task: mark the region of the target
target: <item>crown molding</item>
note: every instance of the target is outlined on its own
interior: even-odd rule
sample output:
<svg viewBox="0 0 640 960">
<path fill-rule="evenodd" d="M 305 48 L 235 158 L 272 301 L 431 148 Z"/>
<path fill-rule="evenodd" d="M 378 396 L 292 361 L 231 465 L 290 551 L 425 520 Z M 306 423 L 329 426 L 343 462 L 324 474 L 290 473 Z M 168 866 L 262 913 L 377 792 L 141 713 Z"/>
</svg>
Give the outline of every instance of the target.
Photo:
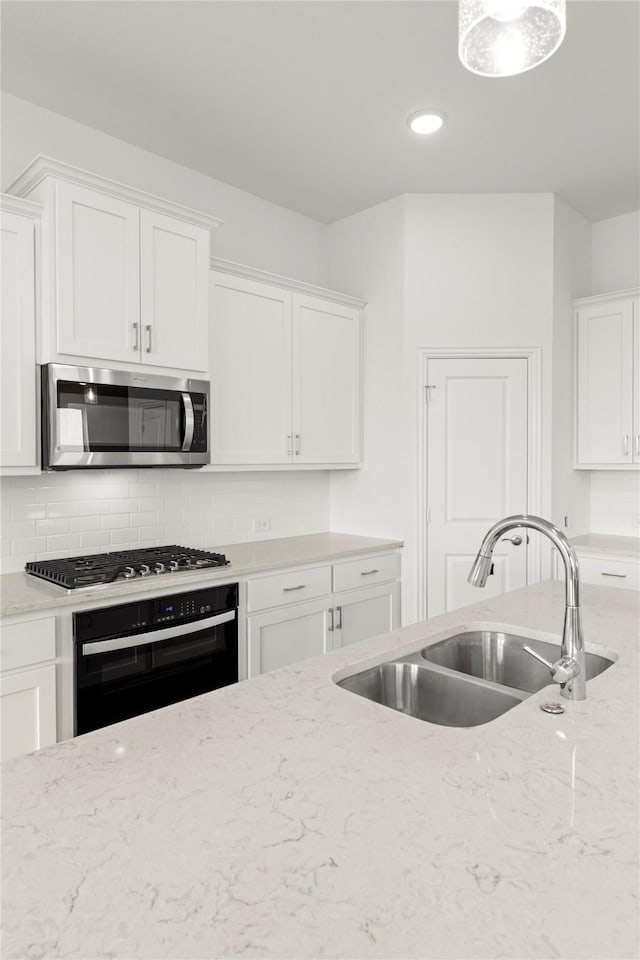
<svg viewBox="0 0 640 960">
<path fill-rule="evenodd" d="M 62 180 L 111 196 L 115 195 L 146 209 L 211 230 L 223 224 L 223 220 L 171 201 L 156 196 L 102 176 L 39 154 L 6 189 L 8 193 L 21 198 L 26 197 L 47 178 Z"/>
<path fill-rule="evenodd" d="M 35 220 L 39 220 L 43 212 L 43 205 L 18 197 L 6 194 L 0 194 L 0 211 L 28 217 Z"/>
<path fill-rule="evenodd" d="M 362 309 L 367 305 L 367 301 L 335 291 L 252 267 L 222 258 L 212 257 L 210 263 L 211 270 L 226 274 L 273 285 L 287 289 L 293 292 L 316 297 L 356 309 Z"/>
<path fill-rule="evenodd" d="M 591 304 L 614 301 L 634 297 L 640 295 L 640 288 L 631 288 L 627 289 L 610 292 L 573 300 L 573 306 L 577 308 Z"/>
</svg>

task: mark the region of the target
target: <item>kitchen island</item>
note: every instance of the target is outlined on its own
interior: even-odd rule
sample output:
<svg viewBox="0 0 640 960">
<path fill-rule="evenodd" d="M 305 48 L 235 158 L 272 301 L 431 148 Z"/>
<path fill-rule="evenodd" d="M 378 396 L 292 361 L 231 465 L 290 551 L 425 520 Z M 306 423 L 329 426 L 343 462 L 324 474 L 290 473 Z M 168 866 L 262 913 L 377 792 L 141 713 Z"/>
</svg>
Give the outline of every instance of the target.
<svg viewBox="0 0 640 960">
<path fill-rule="evenodd" d="M 617 655 L 617 663 L 588 683 L 586 702 L 562 701 L 567 711 L 560 717 L 542 713 L 539 704 L 559 694 L 549 686 L 490 723 L 476 728 L 446 728 L 408 717 L 343 690 L 332 680 L 434 642 L 461 626 L 506 624 L 526 635 L 560 633 L 564 608 L 563 584 L 543 583 L 474 605 L 57 745 L 3 766 L 3 957 L 8 958 L 208 958 L 239 957 L 296 958 L 636 958 L 638 954 L 638 806 L 639 600 L 637 592 L 586 586 L 582 594 L 585 640 Z"/>
</svg>

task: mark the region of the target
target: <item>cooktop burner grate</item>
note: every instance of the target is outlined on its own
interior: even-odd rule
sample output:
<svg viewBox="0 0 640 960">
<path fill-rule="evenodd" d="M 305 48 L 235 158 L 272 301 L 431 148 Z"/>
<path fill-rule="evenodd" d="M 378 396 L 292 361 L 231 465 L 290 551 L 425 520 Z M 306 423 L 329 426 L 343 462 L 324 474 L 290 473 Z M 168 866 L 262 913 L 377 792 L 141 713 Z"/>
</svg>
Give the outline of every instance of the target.
<svg viewBox="0 0 640 960">
<path fill-rule="evenodd" d="M 68 589 L 73 589 L 103 583 L 109 583 L 119 579 L 128 580 L 174 572 L 228 565 L 230 561 L 222 554 L 176 545 L 121 551 L 60 559 L 28 562 L 25 566 L 25 572 Z"/>
</svg>

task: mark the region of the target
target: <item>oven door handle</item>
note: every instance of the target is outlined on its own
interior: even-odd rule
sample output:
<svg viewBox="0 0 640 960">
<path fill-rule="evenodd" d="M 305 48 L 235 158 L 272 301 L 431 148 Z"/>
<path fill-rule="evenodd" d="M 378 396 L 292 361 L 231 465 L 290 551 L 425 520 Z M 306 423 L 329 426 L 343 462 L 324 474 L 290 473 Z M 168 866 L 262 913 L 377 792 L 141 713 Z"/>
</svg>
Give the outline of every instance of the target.
<svg viewBox="0 0 640 960">
<path fill-rule="evenodd" d="M 185 425 L 185 429 L 184 438 L 182 446 L 182 452 L 190 451 L 192 445 L 194 429 L 194 414 L 193 405 L 190 393 L 183 392 L 182 397 L 184 409 Z"/>
<path fill-rule="evenodd" d="M 156 643 L 163 640 L 176 638 L 194 633 L 232 621 L 236 619 L 236 610 L 231 610 L 215 616 L 181 625 L 179 624 L 158 630 L 130 636 L 99 641 L 86 642 L 82 644 L 82 655 L 87 656 Z"/>
</svg>

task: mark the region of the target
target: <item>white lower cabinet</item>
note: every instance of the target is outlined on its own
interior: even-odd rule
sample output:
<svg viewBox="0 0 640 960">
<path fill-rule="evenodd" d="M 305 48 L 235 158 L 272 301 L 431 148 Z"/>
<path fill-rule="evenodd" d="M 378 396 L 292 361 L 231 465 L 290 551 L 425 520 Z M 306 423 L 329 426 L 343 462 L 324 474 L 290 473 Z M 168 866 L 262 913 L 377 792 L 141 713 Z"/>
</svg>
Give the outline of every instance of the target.
<svg viewBox="0 0 640 960">
<path fill-rule="evenodd" d="M 247 621 L 248 677 L 252 677 L 397 628 L 400 624 L 400 556 L 396 551 L 383 554 L 365 556 L 323 566 L 295 568 L 291 570 L 250 578 L 247 585 Z M 301 602 L 302 595 L 312 598 Z"/>
<path fill-rule="evenodd" d="M 371 588 L 355 590 L 335 597 L 335 616 L 334 647 L 345 646 L 376 635 L 396 629 L 399 625 L 400 583 L 396 581 Z"/>
<path fill-rule="evenodd" d="M 329 628 L 330 609 L 327 600 L 319 600 L 248 616 L 247 621 L 248 656 L 248 676 L 252 677 L 326 652 L 330 649 Z"/>
<path fill-rule="evenodd" d="M 55 618 L 25 621 L 3 625 L 0 641 L 0 681 L 1 761 L 43 748 L 56 742 L 56 668 L 54 661 L 56 654 L 56 633 Z"/>
<path fill-rule="evenodd" d="M 54 663 L 45 666 L 4 674 L 0 678 L 0 717 L 2 730 L 0 759 L 3 761 L 38 750 L 56 742 L 56 669 Z"/>
</svg>

